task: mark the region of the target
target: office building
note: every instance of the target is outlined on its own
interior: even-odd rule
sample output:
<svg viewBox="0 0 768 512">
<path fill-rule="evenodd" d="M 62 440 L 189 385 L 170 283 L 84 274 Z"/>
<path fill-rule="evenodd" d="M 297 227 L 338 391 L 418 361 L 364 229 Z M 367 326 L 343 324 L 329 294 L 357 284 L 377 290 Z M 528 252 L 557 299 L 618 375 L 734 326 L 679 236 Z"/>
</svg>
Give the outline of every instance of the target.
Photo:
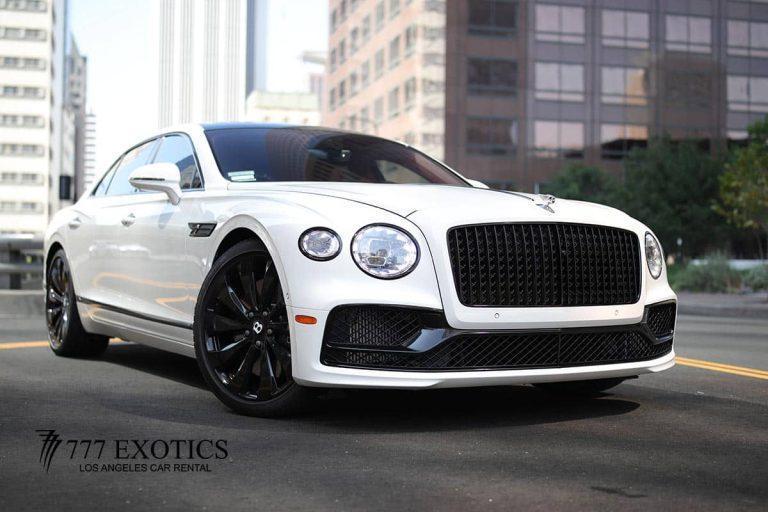
<svg viewBox="0 0 768 512">
<path fill-rule="evenodd" d="M 537 191 L 570 164 L 597 166 L 620 175 L 625 157 L 634 146 L 645 146 L 650 137 L 668 135 L 675 140 L 693 139 L 704 149 L 723 147 L 729 139 L 744 138 L 748 124 L 768 113 L 768 2 L 731 0 L 529 0 L 331 0 L 327 105 L 323 123 L 393 137 L 425 149 L 467 175 L 495 186 Z"/>
<path fill-rule="evenodd" d="M 308 126 L 316 126 L 320 124 L 319 96 L 313 92 L 280 92 L 254 91 L 249 96 L 246 102 L 245 120 L 254 122 L 294 124 Z"/>
</svg>

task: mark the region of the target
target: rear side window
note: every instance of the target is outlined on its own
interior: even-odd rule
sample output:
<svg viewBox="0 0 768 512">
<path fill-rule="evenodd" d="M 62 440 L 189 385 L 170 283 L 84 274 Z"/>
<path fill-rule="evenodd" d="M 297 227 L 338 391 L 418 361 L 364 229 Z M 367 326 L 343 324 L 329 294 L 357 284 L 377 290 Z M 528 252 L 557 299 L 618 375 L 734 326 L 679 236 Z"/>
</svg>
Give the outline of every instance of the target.
<svg viewBox="0 0 768 512">
<path fill-rule="evenodd" d="M 115 172 L 108 189 L 106 195 L 110 196 L 131 194 L 139 192 L 128 181 L 131 173 L 136 169 L 148 162 L 156 144 L 156 139 L 145 143 L 127 152 L 123 157 Z"/>
<path fill-rule="evenodd" d="M 154 163 L 174 163 L 180 169 L 180 189 L 185 190 L 198 189 L 202 188 L 202 182 L 199 168 L 198 168 L 192 145 L 189 139 L 182 135 L 168 135 L 163 138 L 159 149 L 154 159 Z"/>
</svg>

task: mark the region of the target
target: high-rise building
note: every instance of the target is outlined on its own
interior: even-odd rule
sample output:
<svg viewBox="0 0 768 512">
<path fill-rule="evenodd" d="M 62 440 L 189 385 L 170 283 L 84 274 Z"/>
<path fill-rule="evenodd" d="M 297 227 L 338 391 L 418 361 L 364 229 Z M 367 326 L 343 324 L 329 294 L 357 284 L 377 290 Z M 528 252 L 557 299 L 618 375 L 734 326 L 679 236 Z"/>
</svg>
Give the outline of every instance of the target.
<svg viewBox="0 0 768 512">
<path fill-rule="evenodd" d="M 246 102 L 245 120 L 254 122 L 294 124 L 308 126 L 315 126 L 320 125 L 319 96 L 313 92 L 280 92 L 254 91 L 249 96 Z"/>
<path fill-rule="evenodd" d="M 469 176 L 496 186 L 536 191 L 569 164 L 595 165 L 619 174 L 630 148 L 646 145 L 649 137 L 667 135 L 675 139 L 692 139 L 711 149 L 745 136 L 747 125 L 768 113 L 768 3 L 764 0 L 633 0 L 330 0 L 330 33 L 325 124 L 394 137 L 423 148 Z"/>
<path fill-rule="evenodd" d="M 237 120 L 242 118 L 247 93 L 264 83 L 265 62 L 266 0 L 160 0 L 159 125 L 164 126 L 178 123 Z"/>
<path fill-rule="evenodd" d="M 75 40 L 71 37 L 67 57 L 67 81 L 65 109 L 72 111 L 74 126 L 74 199 L 80 198 L 86 187 L 85 176 L 86 112 L 87 84 L 87 57 L 81 54 Z"/>
<path fill-rule="evenodd" d="M 40 234 L 45 230 L 50 215 L 63 205 L 70 204 L 72 196 L 73 148 L 64 143 L 65 137 L 71 135 L 73 119 L 63 109 L 65 86 L 64 82 L 67 8 L 67 0 L 0 0 L 0 232 L 23 232 Z"/>
<path fill-rule="evenodd" d="M 97 127 L 96 120 L 96 115 L 91 112 L 87 112 L 85 119 L 84 146 L 83 157 L 83 189 L 87 189 L 93 182 L 96 176 L 96 131 Z"/>
</svg>

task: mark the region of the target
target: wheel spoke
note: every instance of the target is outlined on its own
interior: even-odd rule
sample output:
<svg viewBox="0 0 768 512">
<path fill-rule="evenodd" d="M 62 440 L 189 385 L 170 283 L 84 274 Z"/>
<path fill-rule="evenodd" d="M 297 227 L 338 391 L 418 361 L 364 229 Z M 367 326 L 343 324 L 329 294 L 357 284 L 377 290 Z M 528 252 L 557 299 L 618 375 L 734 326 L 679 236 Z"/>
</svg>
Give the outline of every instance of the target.
<svg viewBox="0 0 768 512">
<path fill-rule="evenodd" d="M 225 279 L 226 296 L 229 300 L 229 302 L 234 309 L 235 312 L 240 313 L 247 321 L 248 315 L 248 310 L 235 290 L 230 281 L 229 276 L 228 275 Z"/>
<path fill-rule="evenodd" d="M 250 345 L 243 358 L 236 370 L 230 377 L 230 381 L 233 387 L 239 392 L 245 391 L 247 390 L 251 380 L 253 372 L 253 367 L 259 352 L 258 348 L 254 345 Z"/>
<path fill-rule="evenodd" d="M 213 332 L 224 332 L 241 331 L 249 329 L 250 326 L 248 322 L 238 319 L 233 319 L 225 316 L 220 312 L 214 314 L 212 325 Z"/>
<path fill-rule="evenodd" d="M 256 276 L 253 259 L 250 258 L 242 262 L 240 276 L 241 283 L 247 299 L 252 310 L 260 307 L 260 298 L 256 286 Z"/>
<path fill-rule="evenodd" d="M 271 260 L 266 263 L 264 276 L 262 280 L 261 291 L 260 295 L 262 302 L 261 306 L 264 310 L 271 305 L 276 303 L 275 298 L 276 294 L 279 289 L 279 285 L 277 273 Z"/>
<path fill-rule="evenodd" d="M 61 305 L 63 302 L 63 296 L 52 287 L 49 290 L 49 299 L 56 304 Z"/>
<path fill-rule="evenodd" d="M 231 342 L 220 348 L 209 348 L 208 352 L 214 356 L 218 361 L 222 368 L 230 368 L 232 361 L 237 359 L 237 355 L 242 355 L 242 354 L 247 346 L 248 336 L 240 336 L 234 337 Z"/>
<path fill-rule="evenodd" d="M 277 391 L 277 384 L 274 372 L 274 367 L 270 353 L 270 351 L 266 345 L 263 346 L 260 357 L 260 366 L 258 390 L 258 395 L 261 399 L 270 397 L 273 393 Z"/>
</svg>

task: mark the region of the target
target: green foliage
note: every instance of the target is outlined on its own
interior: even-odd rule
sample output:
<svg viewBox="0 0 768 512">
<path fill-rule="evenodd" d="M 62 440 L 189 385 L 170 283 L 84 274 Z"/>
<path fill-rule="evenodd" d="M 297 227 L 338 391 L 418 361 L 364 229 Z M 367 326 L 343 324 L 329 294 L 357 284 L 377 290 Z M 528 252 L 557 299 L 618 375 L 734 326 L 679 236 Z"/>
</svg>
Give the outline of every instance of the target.
<svg viewBox="0 0 768 512">
<path fill-rule="evenodd" d="M 616 179 L 598 168 L 579 165 L 571 165 L 554 179 L 547 187 L 547 192 L 561 198 L 581 200 L 614 206 L 619 189 L 619 185 Z"/>
<path fill-rule="evenodd" d="M 702 265 L 688 265 L 674 274 L 668 274 L 670 285 L 676 290 L 680 290 L 700 292 L 721 292 L 737 291 L 741 284 L 741 273 L 729 267 L 727 258 L 723 255 L 717 254 L 709 257 Z"/>
<path fill-rule="evenodd" d="M 683 251 L 689 255 L 703 254 L 708 250 L 722 247 L 726 239 L 727 227 L 722 218 L 710 207 L 719 195 L 719 177 L 722 171 L 723 161 L 703 151 L 693 143 L 687 142 L 675 143 L 666 138 L 650 140 L 648 148 L 635 148 L 625 162 L 625 182 L 618 201 L 624 211 L 648 225 L 657 235 L 666 251 L 671 252 L 675 250 L 677 237 L 683 239 Z"/>
<path fill-rule="evenodd" d="M 742 228 L 757 229 L 768 234 L 768 147 L 766 143 L 768 136 L 768 117 L 749 126 L 749 140 L 746 146 L 734 150 L 724 172 L 719 180 L 720 201 L 714 208 L 735 225 Z"/>
<path fill-rule="evenodd" d="M 768 290 L 768 265 L 761 265 L 747 271 L 744 276 L 744 284 L 754 291 L 761 291 Z"/>
</svg>

